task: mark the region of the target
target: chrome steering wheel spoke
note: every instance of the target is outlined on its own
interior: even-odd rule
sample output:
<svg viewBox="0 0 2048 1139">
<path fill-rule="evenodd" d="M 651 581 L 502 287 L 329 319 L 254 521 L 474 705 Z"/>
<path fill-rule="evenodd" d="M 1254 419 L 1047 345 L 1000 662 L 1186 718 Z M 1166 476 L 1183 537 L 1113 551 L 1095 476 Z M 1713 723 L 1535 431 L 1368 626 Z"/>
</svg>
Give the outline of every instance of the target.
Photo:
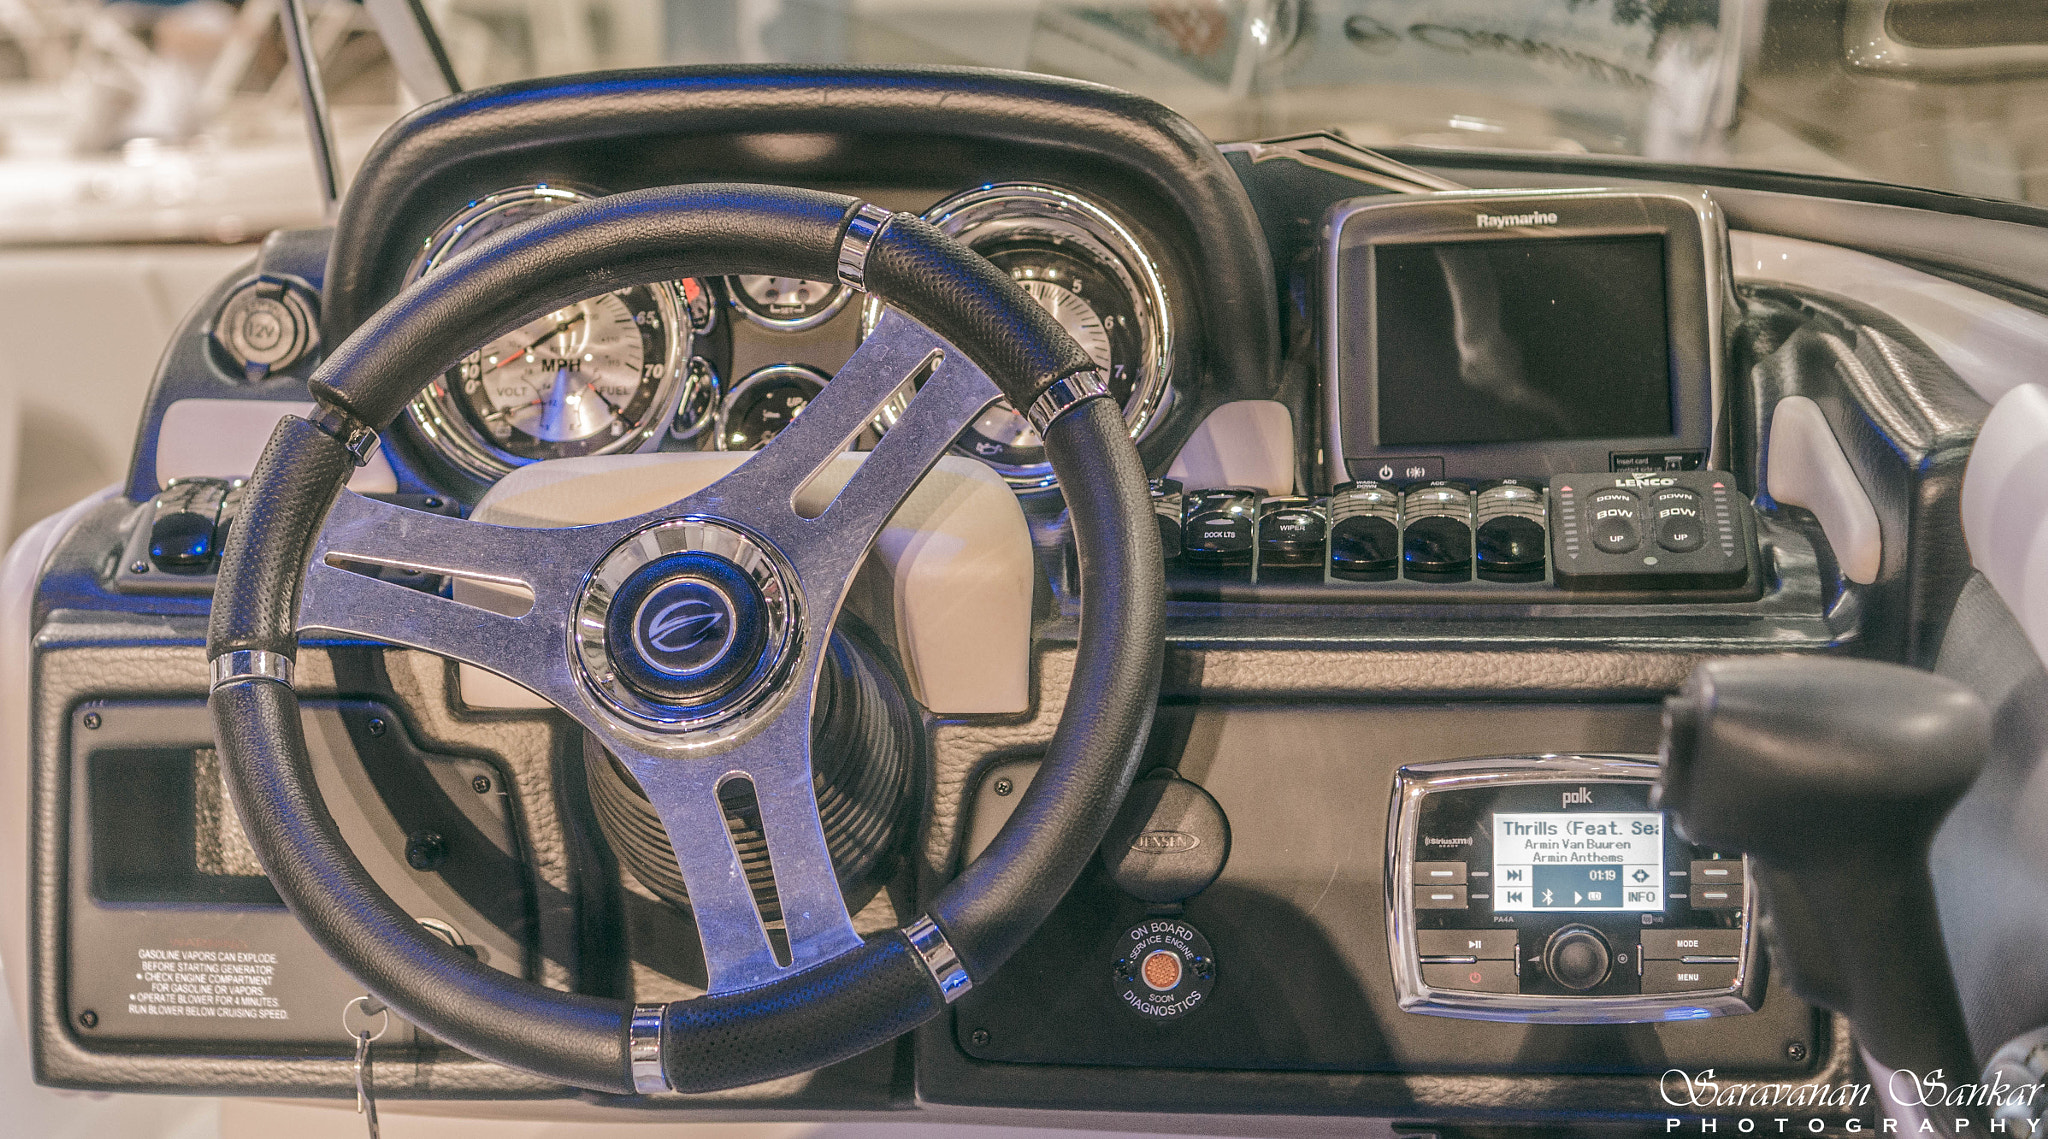
<svg viewBox="0 0 2048 1139">
<path fill-rule="evenodd" d="M 682 874 L 706 959 L 709 992 L 714 995 L 754 987 L 835 957 L 860 945 L 844 902 L 816 804 L 810 753 L 810 702 L 806 691 L 762 730 L 717 755 L 680 761 L 670 755 L 645 753 L 622 741 L 613 745 L 614 756 L 636 777 L 666 828 Z M 739 779 L 751 783 L 787 953 L 787 964 L 778 960 L 762 905 L 771 896 L 751 881 L 735 842 L 732 816 L 720 794 Z"/>
<path fill-rule="evenodd" d="M 390 505 L 343 489 L 331 509 L 311 555 L 300 595 L 298 627 L 344 634 L 425 650 L 481 667 L 514 680 L 573 713 L 581 705 L 565 653 L 569 607 L 589 566 L 630 528 L 618 523 L 550 530 L 504 527 Z M 491 594 L 491 608 L 460 602 L 379 576 L 381 569 L 464 579 Z"/>
<path fill-rule="evenodd" d="M 342 491 L 316 544 L 302 592 L 300 625 L 436 652 L 499 673 L 543 696 L 590 730 L 634 776 L 667 829 L 699 929 L 712 994 L 751 988 L 858 947 L 818 811 L 811 758 L 811 719 L 820 670 L 847 588 L 882 526 L 964 429 L 1001 395 L 995 384 L 960 352 L 926 327 L 892 310 L 819 395 L 770 445 L 718 482 L 665 508 L 615 522 L 560 529 L 514 529 L 410 510 Z M 888 432 L 820 509 L 811 482 L 827 491 L 844 470 L 826 472 L 892 397 L 908 386 L 916 392 Z M 748 879 L 748 861 L 735 845 L 735 805 L 720 798 L 739 781 L 748 783 L 774 889 Z M 377 577 L 387 569 L 450 576 L 472 583 L 465 603 Z"/>
</svg>

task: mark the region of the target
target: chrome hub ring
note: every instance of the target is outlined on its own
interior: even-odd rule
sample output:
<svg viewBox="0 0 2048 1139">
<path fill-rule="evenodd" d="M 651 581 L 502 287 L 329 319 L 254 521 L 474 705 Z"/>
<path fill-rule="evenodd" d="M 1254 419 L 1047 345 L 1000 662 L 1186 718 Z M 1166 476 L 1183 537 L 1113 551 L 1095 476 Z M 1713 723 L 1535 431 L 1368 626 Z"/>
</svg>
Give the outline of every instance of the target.
<svg viewBox="0 0 2048 1139">
<path fill-rule="evenodd" d="M 666 750 L 700 747 L 743 734 L 750 724 L 779 708 L 783 682 L 801 651 L 800 594 L 793 571 L 771 545 L 728 521 L 687 516 L 658 523 L 632 534 L 606 554 L 587 577 L 577 600 L 570 647 L 581 685 L 599 710 L 641 741 Z"/>
</svg>

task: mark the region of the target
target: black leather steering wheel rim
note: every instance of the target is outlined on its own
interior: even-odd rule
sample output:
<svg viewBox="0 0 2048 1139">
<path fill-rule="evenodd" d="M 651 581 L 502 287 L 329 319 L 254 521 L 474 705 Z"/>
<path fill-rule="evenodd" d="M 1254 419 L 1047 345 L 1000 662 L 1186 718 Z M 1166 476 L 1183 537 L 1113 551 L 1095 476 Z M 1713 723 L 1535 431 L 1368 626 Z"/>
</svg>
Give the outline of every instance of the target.
<svg viewBox="0 0 2048 1139">
<path fill-rule="evenodd" d="M 381 891 L 342 840 L 315 787 L 293 688 L 245 662 L 296 658 L 300 585 L 322 524 L 340 494 L 366 435 L 384 430 L 421 386 L 475 345 L 568 301 L 628 285 L 727 272 L 830 280 L 841 275 L 848 228 L 863 204 L 843 196 L 773 187 L 704 185 L 638 191 L 569 207 L 506 231 L 407 289 L 337 348 L 309 385 L 320 406 L 313 419 L 281 421 L 252 479 L 218 579 L 207 645 L 216 678 L 209 702 L 232 793 L 253 846 L 291 911 L 342 966 L 401 1015 L 463 1050 L 574 1086 L 617 1094 L 650 1089 L 631 1057 L 633 1008 L 624 1002 L 546 989 L 480 964 L 424 930 Z M 927 915 L 974 981 L 992 973 L 1048 914 L 1093 853 L 1127 790 L 1155 708 L 1162 654 L 1163 591 L 1160 554 L 1140 463 L 1113 401 L 1088 397 L 1066 407 L 1045 429 L 1047 454 L 1066 492 L 1085 586 L 1068 703 L 1038 775 L 994 843 L 931 900 Z M 928 961 L 901 931 L 884 931 L 824 964 L 742 992 L 673 1003 L 660 1013 L 659 1061 L 666 1086 L 687 1092 L 727 1088 L 813 1069 L 890 1039 L 939 1013 L 947 1000 Z M 1083 351 L 1009 279 L 963 246 L 909 215 L 893 215 L 865 240 L 864 286 L 954 343 L 1022 409 L 1092 366 Z"/>
</svg>

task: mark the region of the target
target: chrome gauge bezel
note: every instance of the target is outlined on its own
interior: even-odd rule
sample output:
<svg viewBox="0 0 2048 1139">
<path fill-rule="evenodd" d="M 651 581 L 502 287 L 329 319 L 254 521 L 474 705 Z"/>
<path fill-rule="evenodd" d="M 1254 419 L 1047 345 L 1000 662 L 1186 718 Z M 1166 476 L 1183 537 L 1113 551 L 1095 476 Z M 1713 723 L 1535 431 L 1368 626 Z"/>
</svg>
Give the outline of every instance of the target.
<svg viewBox="0 0 2048 1139">
<path fill-rule="evenodd" d="M 780 363 L 763 366 L 750 373 L 733 386 L 718 404 L 713 442 L 715 449 L 721 451 L 731 450 L 728 437 L 731 410 L 756 389 L 778 380 L 798 379 L 814 384 L 821 390 L 829 381 L 829 376 L 811 365 L 796 363 Z"/>
<path fill-rule="evenodd" d="M 813 282 L 828 285 L 832 291 L 831 296 L 822 309 L 808 315 L 789 318 L 778 318 L 757 309 L 739 281 L 739 275 L 727 275 L 719 281 L 732 307 L 751 323 L 768 330 L 789 333 L 807 331 L 821 326 L 833 319 L 845 308 L 854 291 L 842 282 Z"/>
<path fill-rule="evenodd" d="M 537 458 L 515 455 L 497 446 L 471 423 L 449 385 L 449 371 L 442 371 L 408 405 L 407 414 L 414 427 L 438 455 L 466 474 L 490 483 Z M 579 454 L 629 453 L 653 449 L 669 430 L 682 392 L 684 375 L 697 331 L 684 304 L 680 284 L 670 281 L 645 286 L 664 322 L 663 370 L 645 416 L 633 429 Z M 593 191 L 562 185 L 534 184 L 506 188 L 472 201 L 433 232 L 409 265 L 404 280 L 409 286 L 443 261 L 480 222 L 539 201 L 550 202 L 557 208 L 601 196 Z"/>
<path fill-rule="evenodd" d="M 1137 317 L 1141 357 L 1123 413 L 1132 439 L 1141 440 L 1151 429 L 1169 400 L 1176 343 L 1174 321 L 1158 263 L 1128 227 L 1095 201 L 1070 191 L 1034 183 L 998 183 L 957 194 L 933 206 L 922 217 L 944 232 L 977 249 L 1018 240 L 1044 240 L 1093 265 L 1119 283 Z M 992 461 L 963 448 L 961 452 L 988 464 L 1018 491 L 1042 490 L 1057 485 L 1049 462 L 1015 464 Z M 866 337 L 880 319 L 883 303 L 871 294 L 863 305 L 861 336 Z M 887 428 L 909 395 L 903 393 L 878 416 L 877 427 Z"/>
</svg>

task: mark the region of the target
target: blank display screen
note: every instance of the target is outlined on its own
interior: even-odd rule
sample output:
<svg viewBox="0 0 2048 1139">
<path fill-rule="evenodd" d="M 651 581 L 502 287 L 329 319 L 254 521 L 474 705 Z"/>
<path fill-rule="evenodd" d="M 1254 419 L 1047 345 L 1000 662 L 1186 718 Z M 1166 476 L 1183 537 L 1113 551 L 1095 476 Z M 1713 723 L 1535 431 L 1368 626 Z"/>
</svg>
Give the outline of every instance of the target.
<svg viewBox="0 0 2048 1139">
<path fill-rule="evenodd" d="M 1629 438 L 1670 435 L 1673 425 L 1663 237 L 1648 235 L 1607 238 L 1480 241 L 1376 246 L 1378 443 L 1387 446 Z"/>
</svg>

